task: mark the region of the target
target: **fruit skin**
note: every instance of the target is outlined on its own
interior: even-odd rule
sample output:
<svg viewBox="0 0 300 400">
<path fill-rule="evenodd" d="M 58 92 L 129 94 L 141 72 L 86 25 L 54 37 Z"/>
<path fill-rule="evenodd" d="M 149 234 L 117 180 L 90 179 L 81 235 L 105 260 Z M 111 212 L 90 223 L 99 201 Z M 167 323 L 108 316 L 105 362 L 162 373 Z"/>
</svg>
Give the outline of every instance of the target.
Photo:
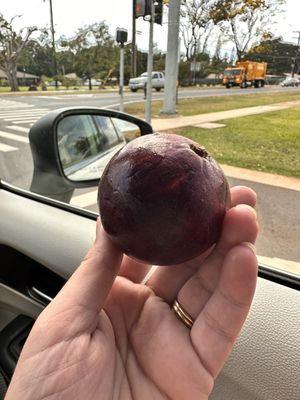
<svg viewBox="0 0 300 400">
<path fill-rule="evenodd" d="M 182 263 L 201 254 L 217 241 L 220 235 L 225 212 L 230 206 L 230 195 L 228 183 L 222 170 L 211 156 L 195 142 L 178 135 L 156 133 L 139 137 L 126 145 L 109 162 L 100 181 L 98 197 L 100 215 L 104 229 L 120 250 L 134 259 L 153 265 L 170 265 Z"/>
</svg>

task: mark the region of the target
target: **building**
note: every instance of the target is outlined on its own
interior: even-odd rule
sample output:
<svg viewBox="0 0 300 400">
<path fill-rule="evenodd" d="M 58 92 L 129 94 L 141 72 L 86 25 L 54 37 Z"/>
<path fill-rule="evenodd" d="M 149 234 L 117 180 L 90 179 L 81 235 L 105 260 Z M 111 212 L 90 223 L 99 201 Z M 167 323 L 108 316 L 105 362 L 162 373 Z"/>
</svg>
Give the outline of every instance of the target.
<svg viewBox="0 0 300 400">
<path fill-rule="evenodd" d="M 24 72 L 17 71 L 17 76 L 18 84 L 21 86 L 31 86 L 29 85 L 34 84 L 38 85 L 40 81 L 40 77 L 35 75 Z M 0 69 L 0 86 L 8 86 L 7 76 L 5 72 L 4 71 Z"/>
</svg>

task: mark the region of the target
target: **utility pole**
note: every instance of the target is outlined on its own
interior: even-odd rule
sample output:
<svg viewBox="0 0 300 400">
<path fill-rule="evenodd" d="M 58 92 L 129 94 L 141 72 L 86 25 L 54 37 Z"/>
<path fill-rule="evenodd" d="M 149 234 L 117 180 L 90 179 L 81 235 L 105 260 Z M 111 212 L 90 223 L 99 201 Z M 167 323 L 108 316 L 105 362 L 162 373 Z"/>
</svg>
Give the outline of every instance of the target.
<svg viewBox="0 0 300 400">
<path fill-rule="evenodd" d="M 133 2 L 132 24 L 132 41 L 131 46 L 132 50 L 131 57 L 131 77 L 136 77 L 137 75 L 137 57 L 136 38 L 136 18 L 135 14 L 136 6 L 136 0 L 132 0 Z"/>
<path fill-rule="evenodd" d="M 55 40 L 55 34 L 53 18 L 53 13 L 52 0 L 49 0 L 50 10 L 50 20 L 51 28 L 52 40 L 53 58 L 53 64 L 55 79 L 55 85 L 57 91 L 58 89 L 57 70 L 57 61 L 56 57 Z"/>
<path fill-rule="evenodd" d="M 149 48 L 148 52 L 147 69 L 147 79 L 146 94 L 145 117 L 146 123 L 147 121 L 150 125 L 151 123 L 152 105 L 152 82 L 153 60 L 153 43 L 154 21 L 154 2 L 151 1 L 150 7 L 151 7 L 150 21 L 149 24 L 150 25 L 149 32 Z"/>
<path fill-rule="evenodd" d="M 300 51 L 300 31 L 296 31 L 293 33 L 298 33 L 298 38 L 297 49 L 295 57 L 293 61 L 292 68 L 292 76 L 293 78 L 296 72 L 297 60 L 298 55 L 299 57 Z"/>
<path fill-rule="evenodd" d="M 168 30 L 167 57 L 166 58 L 165 83 L 164 100 L 163 109 L 162 113 L 170 115 L 176 114 L 176 99 L 178 71 L 178 58 L 179 36 L 180 10 L 181 0 L 170 0 L 169 5 Z"/>
</svg>

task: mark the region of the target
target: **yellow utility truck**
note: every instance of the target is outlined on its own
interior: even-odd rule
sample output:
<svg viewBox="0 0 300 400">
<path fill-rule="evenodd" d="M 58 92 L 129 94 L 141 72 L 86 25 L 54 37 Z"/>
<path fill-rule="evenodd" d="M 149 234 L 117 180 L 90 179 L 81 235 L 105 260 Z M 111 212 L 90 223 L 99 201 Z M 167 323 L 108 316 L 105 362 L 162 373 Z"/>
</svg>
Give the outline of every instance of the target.
<svg viewBox="0 0 300 400">
<path fill-rule="evenodd" d="M 267 68 L 267 63 L 263 62 L 245 61 L 238 61 L 234 67 L 229 67 L 225 69 L 223 77 L 223 85 L 227 88 L 234 86 L 239 86 L 242 88 L 247 88 L 248 86 L 252 86 L 256 88 L 264 87 Z"/>
</svg>

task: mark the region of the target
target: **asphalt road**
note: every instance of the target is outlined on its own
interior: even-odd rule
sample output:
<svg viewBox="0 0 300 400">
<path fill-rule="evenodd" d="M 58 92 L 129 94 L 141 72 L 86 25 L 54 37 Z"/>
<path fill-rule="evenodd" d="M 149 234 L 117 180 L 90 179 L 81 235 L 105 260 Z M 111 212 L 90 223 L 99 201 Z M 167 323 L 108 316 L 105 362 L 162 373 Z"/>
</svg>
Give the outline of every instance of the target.
<svg viewBox="0 0 300 400">
<path fill-rule="evenodd" d="M 85 94 L 75 94 L 70 91 L 70 94 L 46 94 L 26 95 L 23 96 L 19 94 L 15 96 L 14 95 L 4 96 L 0 95 L 0 99 L 11 99 L 15 101 L 23 103 L 24 102 L 39 108 L 44 107 L 49 109 L 53 109 L 70 106 L 90 106 L 112 108 L 118 107 L 119 101 L 119 96 L 117 92 L 97 93 L 97 89 L 94 89 L 91 93 Z M 271 93 L 291 91 L 297 90 L 297 88 L 288 87 L 284 88 L 277 86 L 267 86 L 257 89 L 253 88 L 244 89 L 236 88 L 229 89 L 216 87 L 214 88 L 204 88 L 180 89 L 178 94 L 179 98 L 191 98 L 217 96 L 243 95 L 247 94 L 262 93 L 262 92 Z M 125 92 L 124 97 L 125 103 L 138 102 L 143 101 L 143 91 L 138 91 L 137 93 Z M 163 91 L 158 93 L 154 91 L 152 92 L 153 100 L 163 100 L 164 95 Z"/>
<path fill-rule="evenodd" d="M 28 141 L 28 132 L 32 124 L 43 115 L 56 108 L 78 106 L 91 106 L 113 108 L 118 106 L 118 95 L 114 93 L 98 94 L 93 94 L 41 95 L 37 94 L 33 96 L 20 95 L 16 96 L 0 96 L 0 178 L 28 190 L 30 186 L 33 168 L 33 163 Z M 261 228 L 260 236 L 257 244 L 258 254 L 270 257 L 275 257 L 300 262 L 300 248 L 299 244 L 300 228 L 300 192 L 270 186 L 256 183 L 230 179 L 231 185 L 240 184 L 245 184 L 252 187 L 258 194 L 258 216 Z M 194 90 L 196 89 L 182 90 L 178 93 L 180 97 L 228 96 L 233 93 L 240 94 L 259 92 L 273 92 L 289 90 L 294 90 L 294 88 L 284 88 L 266 87 L 262 89 L 250 89 L 246 90 L 236 89 L 230 90 L 219 88 Z M 143 96 L 142 92 L 125 94 L 125 101 L 130 102 L 141 101 Z M 76 190 L 74 196 L 79 195 L 95 189 Z M 153 93 L 153 99 L 163 99 L 163 93 Z M 86 208 L 97 211 L 96 201 Z"/>
</svg>

